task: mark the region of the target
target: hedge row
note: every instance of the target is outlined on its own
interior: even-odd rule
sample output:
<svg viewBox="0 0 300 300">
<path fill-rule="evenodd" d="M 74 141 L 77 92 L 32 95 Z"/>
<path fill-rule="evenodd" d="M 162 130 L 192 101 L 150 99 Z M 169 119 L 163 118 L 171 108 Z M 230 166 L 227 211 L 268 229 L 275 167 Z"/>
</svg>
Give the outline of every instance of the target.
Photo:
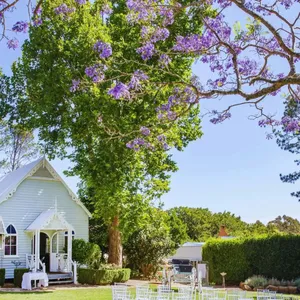
<svg viewBox="0 0 300 300">
<path fill-rule="evenodd" d="M 226 282 L 236 284 L 244 280 L 253 275 L 262 275 L 268 278 L 273 278 L 291 280 L 300 277 L 300 236 L 292 235 L 288 235 L 282 236 L 276 235 L 268 237 L 264 236 L 252 238 L 236 238 L 228 240 L 217 239 L 208 241 L 203 247 L 203 260 L 208 262 L 209 268 L 209 280 L 218 284 L 222 284 L 221 272 L 226 272 Z"/>
<path fill-rule="evenodd" d="M 0 287 L 4 285 L 5 281 L 5 269 L 2 269 L 1 267 L 0 272 Z"/>
<path fill-rule="evenodd" d="M 14 270 L 14 285 L 17 287 L 21 287 L 23 274 L 29 272 L 29 269 L 25 268 L 17 268 L 15 269 Z"/>
<path fill-rule="evenodd" d="M 84 284 L 99 285 L 110 284 L 116 282 L 125 282 L 129 280 L 130 276 L 130 269 L 115 269 L 107 270 L 85 269 L 79 269 L 78 272 L 78 282 Z"/>
</svg>

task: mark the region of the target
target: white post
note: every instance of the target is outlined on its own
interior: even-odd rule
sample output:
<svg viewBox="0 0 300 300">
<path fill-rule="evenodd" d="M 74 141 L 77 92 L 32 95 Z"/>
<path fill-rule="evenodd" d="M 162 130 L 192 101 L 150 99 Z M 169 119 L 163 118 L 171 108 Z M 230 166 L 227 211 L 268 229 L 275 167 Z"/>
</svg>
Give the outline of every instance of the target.
<svg viewBox="0 0 300 300">
<path fill-rule="evenodd" d="M 39 236 L 38 230 L 36 230 L 35 233 L 35 246 L 34 261 L 34 271 L 36 272 L 38 268 L 39 262 L 38 257 L 40 256 L 38 256 L 39 240 L 38 238 Z"/>
<path fill-rule="evenodd" d="M 72 230 L 70 229 L 68 229 L 68 247 L 67 251 L 68 259 L 68 272 L 71 272 L 72 270 L 71 259 L 72 261 Z"/>
<path fill-rule="evenodd" d="M 73 277 L 74 284 L 78 284 L 77 275 L 77 264 L 75 261 L 73 265 L 74 266 L 74 270 Z"/>
</svg>

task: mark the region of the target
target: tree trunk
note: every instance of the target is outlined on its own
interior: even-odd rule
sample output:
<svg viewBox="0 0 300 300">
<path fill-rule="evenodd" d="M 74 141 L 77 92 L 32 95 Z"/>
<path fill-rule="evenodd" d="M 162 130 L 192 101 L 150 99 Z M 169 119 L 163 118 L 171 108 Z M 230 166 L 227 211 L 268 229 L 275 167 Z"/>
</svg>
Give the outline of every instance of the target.
<svg viewBox="0 0 300 300">
<path fill-rule="evenodd" d="M 119 224 L 119 221 L 118 216 L 115 216 L 111 225 L 109 229 L 109 252 L 108 263 L 114 264 L 120 267 L 122 267 L 122 251 L 121 234 L 118 228 Z"/>
</svg>

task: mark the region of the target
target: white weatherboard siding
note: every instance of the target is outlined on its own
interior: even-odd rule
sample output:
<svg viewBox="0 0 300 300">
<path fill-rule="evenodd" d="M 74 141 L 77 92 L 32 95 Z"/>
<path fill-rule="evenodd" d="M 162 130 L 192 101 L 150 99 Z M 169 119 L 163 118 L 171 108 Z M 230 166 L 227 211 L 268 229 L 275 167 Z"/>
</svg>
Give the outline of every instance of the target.
<svg viewBox="0 0 300 300">
<path fill-rule="evenodd" d="M 59 181 L 44 180 L 40 178 L 33 179 L 32 177 L 24 180 L 18 187 L 12 197 L 0 204 L 0 216 L 2 216 L 5 225 L 14 224 L 18 234 L 18 252 L 16 257 L 11 256 L 7 257 L 4 256 L 4 249 L 0 250 L 0 268 L 6 268 L 6 278 L 13 278 L 13 271 L 15 267 L 10 261 L 18 260 L 22 263 L 21 268 L 24 268 L 26 263 L 25 260 L 26 254 L 31 254 L 31 243 L 32 233 L 24 231 L 43 211 L 55 208 L 55 201 L 57 204 L 57 211 L 61 213 L 67 222 L 72 225 L 76 234 L 74 237 L 88 240 L 88 222 L 89 217 L 85 210 L 73 200 L 63 183 Z M 61 238 L 60 244 L 64 241 Z"/>
</svg>

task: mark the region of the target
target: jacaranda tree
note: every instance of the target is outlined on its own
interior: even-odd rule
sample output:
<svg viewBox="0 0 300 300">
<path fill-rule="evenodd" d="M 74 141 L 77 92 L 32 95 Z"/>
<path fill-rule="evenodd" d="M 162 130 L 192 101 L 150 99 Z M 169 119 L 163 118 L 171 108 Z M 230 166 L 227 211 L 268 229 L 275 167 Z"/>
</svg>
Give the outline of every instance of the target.
<svg viewBox="0 0 300 300">
<path fill-rule="evenodd" d="M 22 58 L 13 67 L 12 87 L 19 90 L 20 97 L 13 99 L 11 106 L 15 108 L 14 119 L 29 127 L 38 129 L 39 138 L 44 141 L 46 151 L 51 158 L 57 156 L 70 159 L 73 163 L 68 173 L 77 175 L 82 179 L 84 187 L 92 197 L 90 205 L 95 215 L 102 218 L 108 226 L 109 234 L 109 262 L 122 265 L 122 242 L 146 216 L 149 205 L 169 189 L 170 173 L 176 171 L 177 167 L 168 150 L 171 146 L 181 150 L 191 141 L 201 136 L 198 106 L 194 106 L 183 118 L 162 128 L 158 144 L 145 143 L 143 139 L 139 138 L 140 151 L 133 151 L 125 146 L 131 133 L 140 133 L 145 137 L 151 134 L 148 125 L 156 122 L 156 106 L 164 103 L 164 96 L 170 92 L 170 86 L 160 87 L 159 91 L 153 86 L 147 87 L 147 93 L 142 92 L 148 78 L 158 81 L 172 81 L 174 75 L 160 72 L 158 67 L 146 75 L 144 69 L 148 68 L 146 64 L 135 71 L 136 66 L 132 61 L 139 61 L 139 55 L 131 47 L 139 44 L 141 38 L 135 27 L 130 26 L 126 19 L 126 5 L 120 1 L 113 5 L 114 9 L 110 16 L 102 14 L 103 4 L 99 2 L 81 4 L 71 0 L 62 5 L 62 0 L 43 1 L 43 9 L 40 15 L 41 25 L 30 27 L 29 38 L 24 44 Z M 130 77 L 132 86 L 141 90 L 139 98 L 134 101 L 120 101 L 111 97 L 99 82 L 106 82 L 106 87 L 110 89 L 111 83 L 105 76 L 112 78 L 121 76 Z M 174 65 L 183 78 L 189 78 L 192 60 L 188 58 L 178 58 Z M 174 26 L 174 34 L 182 30 L 192 30 L 193 22 L 189 23 L 187 17 L 183 13 Z M 167 47 L 167 43 L 162 43 L 161 48 Z M 108 69 L 111 75 L 103 75 Z M 123 137 L 119 136 L 119 132 L 124 132 Z M 75 6 L 76 10 L 67 8 Z"/>
</svg>

